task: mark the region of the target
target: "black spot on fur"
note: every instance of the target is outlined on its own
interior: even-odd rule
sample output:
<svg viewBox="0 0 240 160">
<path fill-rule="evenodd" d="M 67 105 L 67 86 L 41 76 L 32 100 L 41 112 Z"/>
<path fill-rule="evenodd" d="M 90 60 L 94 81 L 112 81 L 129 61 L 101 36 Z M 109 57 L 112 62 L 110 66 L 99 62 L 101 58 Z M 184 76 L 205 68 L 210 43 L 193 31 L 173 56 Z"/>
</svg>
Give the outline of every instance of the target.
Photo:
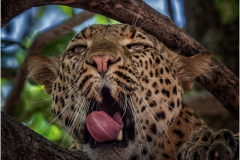
<svg viewBox="0 0 240 160">
<path fill-rule="evenodd" d="M 169 68 L 167 67 L 165 67 L 165 70 L 168 74 L 169 72 Z"/>
<path fill-rule="evenodd" d="M 184 112 L 190 116 L 192 116 L 192 113 L 188 111 Z"/>
<path fill-rule="evenodd" d="M 62 90 L 62 86 L 61 88 L 60 83 L 58 83 L 58 89 L 60 93 Z"/>
<path fill-rule="evenodd" d="M 177 123 L 177 125 L 180 125 L 181 123 L 182 122 L 178 120 Z"/>
<path fill-rule="evenodd" d="M 148 90 L 146 94 L 147 97 L 150 97 L 152 95 L 150 90 Z"/>
<path fill-rule="evenodd" d="M 131 29 L 131 30 L 130 34 L 131 32 L 130 39 L 131 39 L 135 36 L 136 32 L 136 30 L 135 29 Z"/>
<path fill-rule="evenodd" d="M 60 80 L 62 80 L 62 75 L 63 74 L 59 73 Z"/>
<path fill-rule="evenodd" d="M 146 106 L 144 106 L 141 108 L 141 112 L 144 112 L 146 108 Z"/>
<path fill-rule="evenodd" d="M 183 142 L 182 141 L 178 141 L 175 145 L 177 146 L 181 146 L 181 145 Z"/>
<path fill-rule="evenodd" d="M 56 83 L 54 83 L 54 88 L 52 89 L 56 90 Z"/>
<path fill-rule="evenodd" d="M 175 129 L 174 128 L 173 133 L 176 134 L 179 138 L 183 138 L 184 136 L 183 132 L 179 130 Z"/>
<path fill-rule="evenodd" d="M 189 119 L 188 118 L 184 118 L 186 123 L 189 123 Z"/>
<path fill-rule="evenodd" d="M 162 55 L 161 54 L 160 57 L 163 61 L 164 59 Z"/>
<path fill-rule="evenodd" d="M 67 94 L 65 94 L 65 99 L 68 99 L 69 95 Z"/>
<path fill-rule="evenodd" d="M 74 122 L 69 119 L 70 118 L 65 118 L 65 125 L 69 127 L 71 127 L 73 123 Z"/>
<path fill-rule="evenodd" d="M 170 111 L 174 109 L 175 107 L 175 103 L 173 102 L 172 101 L 169 105 L 169 109 Z"/>
<path fill-rule="evenodd" d="M 86 75 L 79 86 L 79 90 L 83 89 L 82 88 L 89 79 L 93 77 L 93 75 L 87 75 L 87 77 Z"/>
<path fill-rule="evenodd" d="M 147 119 L 146 122 L 147 126 L 149 123 L 149 121 Z"/>
<path fill-rule="evenodd" d="M 155 61 L 157 64 L 160 64 L 160 59 L 157 57 Z"/>
<path fill-rule="evenodd" d="M 58 95 L 56 95 L 55 98 L 55 104 L 57 104 L 58 100 Z"/>
<path fill-rule="evenodd" d="M 153 89 L 154 88 L 158 85 L 157 84 L 155 81 L 152 85 Z"/>
<path fill-rule="evenodd" d="M 162 155 L 164 158 L 169 159 L 170 157 L 168 154 L 164 153 Z"/>
<path fill-rule="evenodd" d="M 56 116 L 57 116 L 59 120 L 62 120 L 62 114 L 58 111 Z"/>
<path fill-rule="evenodd" d="M 163 121 L 166 117 L 166 116 L 164 112 L 159 112 L 161 113 L 156 113 L 155 118 L 158 122 L 160 120 L 163 119 Z"/>
<path fill-rule="evenodd" d="M 166 95 L 169 99 L 170 95 L 170 92 L 168 90 L 162 89 L 162 91 L 161 91 L 163 95 Z"/>
<path fill-rule="evenodd" d="M 60 101 L 62 104 L 63 109 L 65 106 L 65 102 L 63 97 L 62 98 L 61 96 Z"/>
<path fill-rule="evenodd" d="M 180 105 L 180 101 L 181 100 L 177 99 L 177 107 L 181 106 Z"/>
<path fill-rule="evenodd" d="M 149 61 L 150 67 L 152 65 L 152 61 L 150 57 L 149 59 Z"/>
<path fill-rule="evenodd" d="M 161 79 L 159 80 L 162 85 L 163 83 L 163 79 Z"/>
<path fill-rule="evenodd" d="M 163 68 L 160 69 L 160 74 L 163 74 L 164 72 Z"/>
<path fill-rule="evenodd" d="M 155 101 L 151 101 L 153 102 L 148 106 L 153 107 L 157 106 L 156 105 L 156 102 Z"/>
<path fill-rule="evenodd" d="M 153 77 L 153 72 L 151 70 L 149 74 L 150 74 L 150 77 Z"/>
<path fill-rule="evenodd" d="M 171 81 L 169 79 L 165 79 L 165 81 L 166 85 L 172 84 L 171 83 Z"/>
<path fill-rule="evenodd" d="M 146 136 L 147 142 L 152 142 L 152 138 L 148 135 Z"/>
<path fill-rule="evenodd" d="M 73 101 L 75 100 L 75 96 L 73 94 L 71 97 L 72 102 Z"/>
<path fill-rule="evenodd" d="M 156 135 L 157 131 L 156 126 L 156 124 L 154 123 L 152 124 L 150 129 L 153 134 Z"/>
<path fill-rule="evenodd" d="M 146 155 L 147 154 L 147 150 L 145 149 L 143 149 L 142 152 L 143 155 Z"/>
<path fill-rule="evenodd" d="M 173 94 L 177 95 L 177 87 L 175 85 L 172 92 L 173 92 Z"/>
</svg>

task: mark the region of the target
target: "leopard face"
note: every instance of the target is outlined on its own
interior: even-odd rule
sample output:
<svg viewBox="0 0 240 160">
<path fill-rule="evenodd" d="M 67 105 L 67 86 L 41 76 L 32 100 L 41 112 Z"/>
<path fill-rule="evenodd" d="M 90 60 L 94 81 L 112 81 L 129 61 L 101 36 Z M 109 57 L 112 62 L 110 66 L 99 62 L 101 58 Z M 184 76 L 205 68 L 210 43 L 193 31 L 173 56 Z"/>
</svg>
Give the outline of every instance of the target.
<svg viewBox="0 0 240 160">
<path fill-rule="evenodd" d="M 207 64 L 208 56 L 196 57 L 188 59 L 180 56 L 166 48 L 163 44 L 156 39 L 139 28 L 124 24 L 116 25 L 94 25 L 85 29 L 73 38 L 62 55 L 56 58 L 50 58 L 39 56 L 31 56 L 29 62 L 29 70 L 35 80 L 39 83 L 45 85 L 45 89 L 52 97 L 52 108 L 54 115 L 63 128 L 80 144 L 80 149 L 88 154 L 91 159 L 156 159 L 164 154 L 164 150 L 159 149 L 162 142 L 168 135 L 166 133 L 179 115 L 182 108 L 182 96 L 185 90 L 191 89 L 191 80 L 203 72 L 204 68 Z"/>
</svg>

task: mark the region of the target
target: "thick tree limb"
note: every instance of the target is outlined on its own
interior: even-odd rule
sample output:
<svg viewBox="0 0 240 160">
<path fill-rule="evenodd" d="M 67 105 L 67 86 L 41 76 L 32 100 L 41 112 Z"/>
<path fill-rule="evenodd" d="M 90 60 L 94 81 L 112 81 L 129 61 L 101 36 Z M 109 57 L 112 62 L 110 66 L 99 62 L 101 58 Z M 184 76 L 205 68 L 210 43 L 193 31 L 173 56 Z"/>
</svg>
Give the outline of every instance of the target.
<svg viewBox="0 0 240 160">
<path fill-rule="evenodd" d="M 57 39 L 66 34 L 73 31 L 72 27 L 73 28 L 78 25 L 90 18 L 95 14 L 87 11 L 85 11 L 81 13 L 74 16 L 68 20 L 57 26 L 37 36 L 31 45 L 28 51 L 27 56 L 22 64 L 19 69 L 16 77 L 14 83 L 13 88 L 7 100 L 4 108 L 4 112 L 11 116 L 13 115 L 15 111 L 19 101 L 21 93 L 24 87 L 28 72 L 27 65 L 27 59 L 30 54 L 37 53 L 41 53 L 45 45 L 54 40 Z"/>
<path fill-rule="evenodd" d="M 1 130 L 1 144 L 2 142 L 1 149 L 1 159 L 6 160 L 31 160 L 35 159 L 42 160 L 78 160 L 89 160 L 84 153 L 80 152 L 76 153 L 77 152 L 72 152 L 62 148 L 59 146 L 49 141 L 43 137 L 28 128 L 19 122 L 2 112 L 1 115 L 1 123 L 2 121 Z"/>
<path fill-rule="evenodd" d="M 51 4 L 57 4 L 64 5 L 72 7 L 82 8 L 89 11 L 101 14 L 119 21 L 125 23 L 133 24 L 142 28 L 146 31 L 154 36 L 164 43 L 167 47 L 185 56 L 191 56 L 197 54 L 210 54 L 210 52 L 188 35 L 181 29 L 176 26 L 170 19 L 158 13 L 144 2 L 140 0 L 103 0 L 99 1 L 91 0 L 66 0 L 68 1 L 60 0 L 26 0 L 22 1 L 8 0 L 3 0 L 2 3 L 2 18 L 2 25 L 4 25 L 10 21 L 14 17 L 20 13 L 32 7 L 37 6 Z M 212 69 L 213 79 L 209 78 L 202 79 L 198 77 L 196 80 L 209 90 L 228 110 L 238 121 L 239 117 L 239 81 L 237 77 L 229 70 L 222 64 L 216 60 L 217 59 L 212 58 L 212 64 L 217 66 Z"/>
</svg>

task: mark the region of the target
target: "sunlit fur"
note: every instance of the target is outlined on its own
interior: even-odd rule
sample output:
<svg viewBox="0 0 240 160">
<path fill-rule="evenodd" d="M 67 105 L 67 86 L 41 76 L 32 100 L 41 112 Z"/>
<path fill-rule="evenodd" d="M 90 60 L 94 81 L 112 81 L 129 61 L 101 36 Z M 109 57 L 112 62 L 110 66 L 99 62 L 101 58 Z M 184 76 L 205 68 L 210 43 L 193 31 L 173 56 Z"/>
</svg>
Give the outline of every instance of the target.
<svg viewBox="0 0 240 160">
<path fill-rule="evenodd" d="M 63 54 L 59 57 L 49 58 L 38 55 L 34 55 L 29 57 L 28 65 L 30 73 L 29 74 L 37 83 L 45 85 L 45 89 L 52 97 L 52 110 L 59 123 L 66 131 L 72 135 L 79 145 L 78 149 L 86 152 L 91 159 L 96 159 L 101 160 L 105 159 L 112 160 L 120 159 L 124 160 L 131 159 L 174 159 L 180 147 L 189 140 L 191 132 L 200 130 L 204 127 L 204 123 L 194 115 L 193 111 L 184 105 L 181 98 L 185 91 L 191 88 L 193 79 L 200 75 L 210 76 L 208 72 L 210 59 L 210 55 L 199 54 L 191 57 L 183 57 L 173 52 L 152 36 L 146 33 L 139 28 L 124 24 L 117 25 L 94 25 L 87 28 L 73 38 Z M 134 138 L 129 141 L 129 145 L 125 148 L 114 145 L 105 145 L 94 149 L 90 148 L 88 143 L 84 141 L 85 120 L 87 115 L 87 111 L 92 110 L 91 102 L 102 102 L 102 97 L 100 92 L 103 87 L 109 88 L 111 95 L 121 106 L 125 113 L 130 112 L 132 120 L 134 124 Z M 104 75 L 99 74 L 94 66 L 86 63 L 94 55 L 105 55 L 108 54 L 120 60 L 113 64 L 109 65 L 108 70 Z M 75 46 L 87 46 L 87 50 L 82 53 L 73 52 Z M 129 47 L 135 44 L 144 45 L 144 49 L 136 50 Z"/>
</svg>

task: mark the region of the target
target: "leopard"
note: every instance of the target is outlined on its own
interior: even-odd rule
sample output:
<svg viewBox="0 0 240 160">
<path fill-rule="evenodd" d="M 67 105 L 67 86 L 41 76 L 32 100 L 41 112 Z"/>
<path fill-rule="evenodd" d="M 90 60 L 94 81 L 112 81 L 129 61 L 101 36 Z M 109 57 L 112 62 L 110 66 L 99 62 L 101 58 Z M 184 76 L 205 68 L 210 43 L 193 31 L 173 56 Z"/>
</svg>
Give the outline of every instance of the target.
<svg viewBox="0 0 240 160">
<path fill-rule="evenodd" d="M 199 54 L 189 57 L 185 57 L 170 49 L 157 39 L 140 28 L 127 24 L 121 24 L 105 25 L 95 24 L 84 29 L 71 40 L 63 53 L 56 57 L 49 57 L 38 54 L 33 54 L 28 57 L 28 65 L 29 75 L 35 82 L 44 86 L 46 92 L 51 95 L 52 100 L 51 104 L 54 117 L 62 128 L 73 137 L 74 141 L 70 148 L 71 150 L 84 152 L 91 160 L 134 160 L 143 159 L 147 160 L 154 159 L 158 160 L 171 159 L 185 160 L 238 159 L 238 137 L 226 129 L 215 131 L 206 125 L 204 121 L 196 116 L 193 110 L 184 104 L 182 97 L 185 92 L 191 89 L 195 78 L 211 76 L 211 54 Z"/>
</svg>

